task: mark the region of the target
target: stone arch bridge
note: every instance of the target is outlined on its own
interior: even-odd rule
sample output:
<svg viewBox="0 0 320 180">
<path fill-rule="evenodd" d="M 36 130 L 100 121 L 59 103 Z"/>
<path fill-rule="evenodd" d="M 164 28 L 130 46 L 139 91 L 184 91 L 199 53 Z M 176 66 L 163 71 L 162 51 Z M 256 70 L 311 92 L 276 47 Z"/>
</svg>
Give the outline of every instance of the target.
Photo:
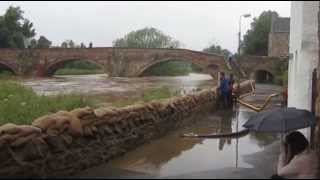
<svg viewBox="0 0 320 180">
<path fill-rule="evenodd" d="M 258 76 L 262 74 L 265 74 L 268 78 L 268 76 L 272 79 L 274 79 L 276 75 L 281 75 L 284 71 L 288 69 L 288 58 L 283 57 L 279 57 L 259 56 L 246 55 L 241 57 L 235 62 L 234 61 L 231 63 L 234 74 L 235 73 L 239 76 L 246 79 L 252 79 L 257 80 Z"/>
<path fill-rule="evenodd" d="M 119 48 L 104 47 L 100 48 L 58 48 L 36 49 L 0 49 L 0 68 L 4 68 L 18 75 L 22 75 L 25 74 L 27 68 L 31 69 L 29 73 L 36 76 L 52 76 L 56 70 L 63 66 L 68 62 L 76 60 L 83 60 L 92 62 L 102 67 L 107 74 L 114 77 L 136 77 L 140 76 L 149 68 L 159 63 L 172 60 L 178 60 L 187 61 L 199 66 L 203 71 L 210 74 L 215 77 L 218 71 L 228 71 L 227 66 L 223 57 L 219 55 L 200 52 L 184 49 L 167 49 Z"/>
<path fill-rule="evenodd" d="M 122 48 L 102 47 L 98 48 L 58 48 L 36 49 L 0 49 L 0 69 L 6 69 L 17 75 L 25 75 L 28 68 L 32 71 L 27 73 L 37 76 L 50 76 L 54 74 L 56 70 L 62 67 L 68 62 L 76 60 L 82 60 L 94 63 L 103 68 L 106 73 L 113 77 L 140 77 L 147 69 L 160 63 L 172 60 L 178 60 L 190 62 L 200 67 L 204 73 L 210 74 L 216 79 L 219 71 L 232 72 L 238 76 L 248 79 L 254 79 L 258 72 L 266 72 L 274 77 L 278 72 L 280 67 L 287 70 L 288 62 L 287 58 L 282 58 L 262 56 L 243 56 L 238 60 L 229 66 L 221 55 L 201 52 L 184 49 L 147 48 Z"/>
</svg>

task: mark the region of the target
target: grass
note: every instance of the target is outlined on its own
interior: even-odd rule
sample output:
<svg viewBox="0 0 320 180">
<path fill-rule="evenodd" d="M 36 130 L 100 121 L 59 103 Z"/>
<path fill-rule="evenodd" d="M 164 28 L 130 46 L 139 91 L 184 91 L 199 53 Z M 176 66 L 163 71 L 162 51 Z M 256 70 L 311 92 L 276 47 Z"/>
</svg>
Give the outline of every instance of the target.
<svg viewBox="0 0 320 180">
<path fill-rule="evenodd" d="M 101 69 L 83 69 L 67 68 L 63 68 L 58 70 L 57 70 L 55 74 L 58 75 L 79 75 L 96 74 L 101 74 L 105 72 Z"/>
<path fill-rule="evenodd" d="M 142 96 L 143 97 L 138 98 L 122 99 L 112 102 L 112 105 L 115 107 L 122 107 L 134 104 L 140 102 L 149 102 L 155 100 L 166 99 L 174 96 L 175 95 L 171 93 L 169 88 L 167 87 L 162 87 L 160 88 L 150 89 L 145 91 Z"/>
<path fill-rule="evenodd" d="M 65 110 L 69 111 L 76 108 L 88 106 L 95 107 L 98 105 L 97 100 L 93 97 L 76 94 L 72 94 L 49 96 L 39 95 L 34 92 L 31 88 L 26 87 L 21 84 L 16 80 L 0 80 L 0 125 L 7 123 L 22 124 L 30 124 L 35 119 L 44 115 L 57 112 L 61 110 Z M 130 105 L 141 102 L 149 102 L 153 100 L 157 100 L 169 98 L 175 95 L 169 91 L 171 90 L 167 87 L 161 87 L 147 90 L 143 93 L 141 97 L 129 98 L 125 98 L 117 100 L 112 102 L 112 106 L 117 107 L 122 107 Z"/>
<path fill-rule="evenodd" d="M 64 66 L 64 67 L 58 70 L 55 74 L 58 75 L 80 75 L 95 74 L 99 74 L 104 73 L 103 69 L 99 66 L 93 63 L 81 60 L 77 60 L 69 62 Z"/>
<path fill-rule="evenodd" d="M 10 78 L 14 77 L 14 74 L 12 72 L 8 71 L 0 71 L 0 79 L 3 79 Z"/>
<path fill-rule="evenodd" d="M 94 106 L 94 103 L 88 98 L 81 95 L 73 94 L 67 95 L 45 96 L 37 95 L 33 90 L 22 85 L 16 81 L 8 81 L 0 80 L 0 124 L 8 123 L 23 124 L 29 124 L 35 119 L 39 117 L 50 113 L 54 113 L 60 110 L 71 110 L 75 108 L 89 106 Z"/>
</svg>

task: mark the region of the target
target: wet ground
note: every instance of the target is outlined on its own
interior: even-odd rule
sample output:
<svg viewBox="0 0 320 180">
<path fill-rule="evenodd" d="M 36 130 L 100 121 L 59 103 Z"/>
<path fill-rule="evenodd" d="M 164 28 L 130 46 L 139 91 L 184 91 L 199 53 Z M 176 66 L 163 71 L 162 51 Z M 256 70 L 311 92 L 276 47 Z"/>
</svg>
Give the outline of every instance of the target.
<svg viewBox="0 0 320 180">
<path fill-rule="evenodd" d="M 277 143 L 279 139 L 277 135 L 257 133 L 251 133 L 245 137 L 232 139 L 231 138 L 209 139 L 187 139 L 179 137 L 182 134 L 191 132 L 204 134 L 233 132 L 243 130 L 242 126 L 254 112 L 244 107 L 236 107 L 232 110 L 224 110 L 216 112 L 209 109 L 206 113 L 202 113 L 196 116 L 198 123 L 189 126 L 171 133 L 162 138 L 140 147 L 133 151 L 128 153 L 123 156 L 113 160 L 106 164 L 86 170 L 76 175 L 76 177 L 107 178 L 230 178 L 268 178 L 271 174 L 275 172 L 277 158 L 279 147 Z M 263 99 L 269 94 L 260 88 L 268 89 L 269 93 L 278 92 L 280 87 L 269 85 L 257 85 L 257 95 L 248 99 Z M 279 101 L 273 101 L 271 106 L 275 107 L 279 106 Z"/>
</svg>

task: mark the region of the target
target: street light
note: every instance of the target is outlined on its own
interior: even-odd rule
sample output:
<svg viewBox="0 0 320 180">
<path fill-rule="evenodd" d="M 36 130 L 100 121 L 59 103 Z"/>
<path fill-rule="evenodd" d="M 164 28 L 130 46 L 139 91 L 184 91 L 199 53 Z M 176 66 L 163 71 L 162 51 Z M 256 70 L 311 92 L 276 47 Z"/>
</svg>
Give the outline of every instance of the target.
<svg viewBox="0 0 320 180">
<path fill-rule="evenodd" d="M 241 19 L 242 17 L 246 18 L 251 17 L 251 14 L 244 14 L 240 16 L 239 21 L 239 40 L 238 44 L 239 42 L 238 49 L 238 56 L 240 56 L 241 42 Z"/>
</svg>

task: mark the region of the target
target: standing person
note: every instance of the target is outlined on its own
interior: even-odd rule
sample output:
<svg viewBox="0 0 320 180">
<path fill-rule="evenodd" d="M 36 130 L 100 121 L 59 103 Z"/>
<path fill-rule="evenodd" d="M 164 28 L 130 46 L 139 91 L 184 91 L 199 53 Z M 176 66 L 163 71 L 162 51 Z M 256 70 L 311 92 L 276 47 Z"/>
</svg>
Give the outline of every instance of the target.
<svg viewBox="0 0 320 180">
<path fill-rule="evenodd" d="M 89 47 L 90 48 L 94 47 L 93 46 L 92 42 L 90 42 Z"/>
<path fill-rule="evenodd" d="M 223 72 L 221 72 L 220 75 L 220 86 L 218 88 L 218 92 L 219 98 L 218 96 L 219 100 L 218 98 L 219 105 L 223 104 L 221 105 L 225 108 L 229 107 L 228 106 L 228 98 L 229 86 L 228 88 L 229 84 L 228 81 L 225 77 L 225 73 Z"/>
<path fill-rule="evenodd" d="M 229 107 L 232 107 L 233 105 L 233 86 L 235 82 L 234 77 L 234 75 L 232 74 L 230 74 L 228 82 L 229 91 L 228 94 L 228 103 Z"/>
<path fill-rule="evenodd" d="M 284 141 L 281 145 L 281 152 L 279 157 L 277 171 L 277 175 L 274 175 L 270 178 L 275 179 L 317 179 L 318 175 L 318 157 L 316 152 L 310 149 L 308 141 L 302 133 L 295 131 L 286 136 Z"/>
<path fill-rule="evenodd" d="M 288 92 L 287 86 L 284 86 L 283 89 L 283 103 L 282 101 L 283 106 L 287 106 Z"/>
</svg>

